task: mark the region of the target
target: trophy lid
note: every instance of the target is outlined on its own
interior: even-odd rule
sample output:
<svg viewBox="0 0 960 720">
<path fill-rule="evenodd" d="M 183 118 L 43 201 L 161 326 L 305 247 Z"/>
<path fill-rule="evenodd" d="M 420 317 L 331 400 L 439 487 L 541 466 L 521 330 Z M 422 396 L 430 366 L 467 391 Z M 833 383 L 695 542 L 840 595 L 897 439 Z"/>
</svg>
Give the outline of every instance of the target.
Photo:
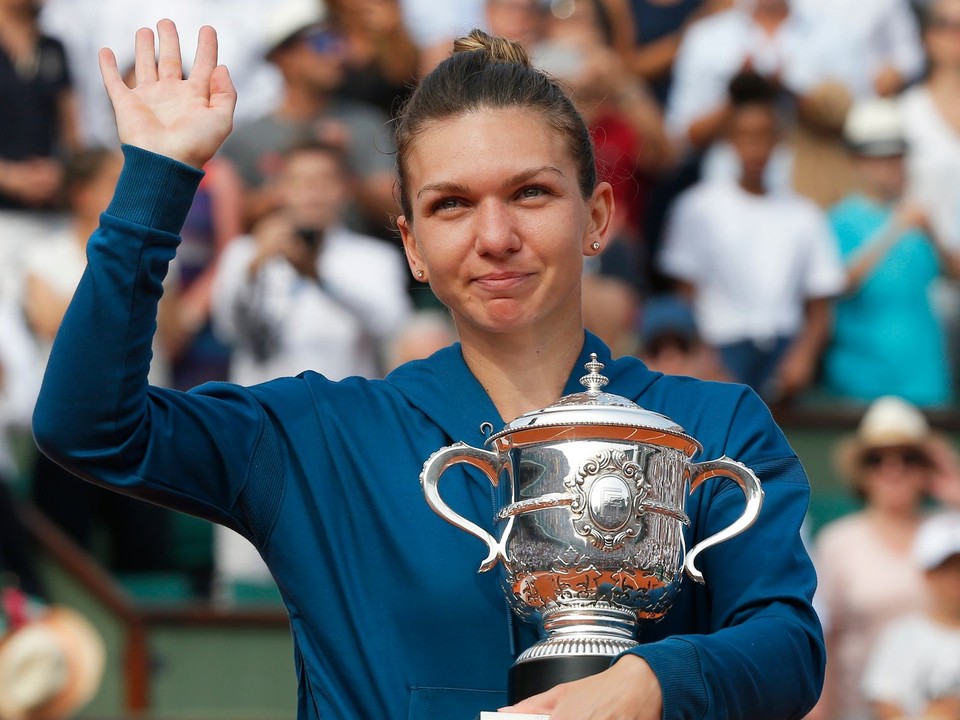
<svg viewBox="0 0 960 720">
<path fill-rule="evenodd" d="M 643 408 L 630 399 L 602 391 L 609 381 L 600 371 L 605 367 L 592 352 L 590 361 L 584 365 L 588 373 L 579 380 L 586 391 L 567 395 L 546 408 L 525 413 L 511 421 L 500 431 L 490 436 L 488 444 L 508 436 L 513 440 L 521 440 L 520 433 L 526 441 L 568 438 L 573 439 L 585 437 L 584 430 L 589 429 L 586 434 L 597 439 L 633 439 L 657 442 L 656 438 L 663 437 L 666 442 L 660 443 L 677 447 L 691 455 L 700 449 L 699 443 L 685 433 L 682 427 L 666 416 Z M 528 432 L 545 428 L 555 429 L 546 436 L 537 432 L 528 437 Z M 572 430 L 565 435 L 555 432 L 556 428 Z"/>
</svg>

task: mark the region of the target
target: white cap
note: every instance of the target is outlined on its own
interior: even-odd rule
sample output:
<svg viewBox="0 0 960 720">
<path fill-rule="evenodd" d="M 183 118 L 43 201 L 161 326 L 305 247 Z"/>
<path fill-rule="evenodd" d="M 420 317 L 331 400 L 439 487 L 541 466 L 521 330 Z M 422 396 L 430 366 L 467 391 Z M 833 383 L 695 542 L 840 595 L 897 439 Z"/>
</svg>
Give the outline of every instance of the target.
<svg viewBox="0 0 960 720">
<path fill-rule="evenodd" d="M 895 100 L 887 98 L 874 98 L 857 101 L 849 110 L 844 125 L 844 138 L 852 150 L 859 155 L 874 157 L 887 157 L 903 155 L 906 150 L 906 141 L 900 104 Z"/>
<path fill-rule="evenodd" d="M 917 534 L 914 544 L 914 557 L 924 570 L 930 570 L 939 566 L 953 555 L 960 554 L 960 512 L 944 512 L 931 517 L 922 524 Z"/>
<path fill-rule="evenodd" d="M 327 14 L 326 6 L 323 0 L 283 0 L 274 6 L 266 21 L 265 28 L 265 41 L 264 46 L 268 54 L 279 46 L 299 33 L 310 28 L 321 24 L 326 20 Z"/>
</svg>

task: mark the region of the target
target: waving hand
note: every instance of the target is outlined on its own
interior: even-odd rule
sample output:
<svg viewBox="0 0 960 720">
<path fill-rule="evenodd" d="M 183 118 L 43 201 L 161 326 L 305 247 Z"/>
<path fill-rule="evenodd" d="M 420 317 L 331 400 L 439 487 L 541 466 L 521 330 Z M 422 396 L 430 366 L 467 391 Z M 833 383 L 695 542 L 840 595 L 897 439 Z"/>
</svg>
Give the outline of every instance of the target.
<svg viewBox="0 0 960 720">
<path fill-rule="evenodd" d="M 172 21 L 165 19 L 158 22 L 159 54 L 155 56 L 154 35 L 149 28 L 141 28 L 136 35 L 135 62 L 136 88 L 128 88 L 121 77 L 115 55 L 108 49 L 100 50 L 99 63 L 105 87 L 114 109 L 121 142 L 173 158 L 200 169 L 215 153 L 232 129 L 236 92 L 225 66 L 217 64 L 217 37 L 214 28 L 205 25 L 200 31 L 196 57 L 188 78 L 184 80 L 178 32 Z"/>
</svg>

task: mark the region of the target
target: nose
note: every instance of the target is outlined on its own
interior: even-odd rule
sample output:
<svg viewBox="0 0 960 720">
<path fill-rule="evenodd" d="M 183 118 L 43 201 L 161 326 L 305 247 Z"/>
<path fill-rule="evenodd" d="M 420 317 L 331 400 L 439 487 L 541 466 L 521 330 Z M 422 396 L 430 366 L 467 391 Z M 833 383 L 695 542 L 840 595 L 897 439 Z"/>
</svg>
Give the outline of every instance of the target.
<svg viewBox="0 0 960 720">
<path fill-rule="evenodd" d="M 515 219 L 509 208 L 500 199 L 488 199 L 479 204 L 475 216 L 475 224 L 473 229 L 475 241 L 475 249 L 478 254 L 498 256 L 514 252 L 520 248 L 521 242 Z"/>
</svg>

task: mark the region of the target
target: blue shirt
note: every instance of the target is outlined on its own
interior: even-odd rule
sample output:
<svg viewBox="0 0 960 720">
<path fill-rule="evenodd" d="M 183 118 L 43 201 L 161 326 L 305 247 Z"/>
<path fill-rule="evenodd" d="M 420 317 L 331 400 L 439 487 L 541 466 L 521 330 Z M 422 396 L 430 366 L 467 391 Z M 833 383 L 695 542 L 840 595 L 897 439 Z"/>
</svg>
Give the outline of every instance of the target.
<svg viewBox="0 0 960 720">
<path fill-rule="evenodd" d="M 897 394 L 916 404 L 927 406 L 944 404 L 950 401 L 950 379 L 943 331 L 930 301 L 931 287 L 939 273 L 938 260 L 930 239 L 918 230 L 907 230 L 888 251 L 858 289 L 837 301 L 834 334 L 824 358 L 824 385 L 833 394 L 866 402 L 886 394 Z M 838 203 L 829 214 L 845 263 L 850 264 L 873 236 L 892 221 L 893 208 L 875 203 L 862 195 L 854 195 Z"/>
<path fill-rule="evenodd" d="M 254 542 L 274 574 L 290 616 L 299 684 L 298 718 L 467 719 L 504 705 L 507 670 L 519 653 L 537 639 L 535 629 L 511 616 L 496 573 L 476 573 L 485 549 L 476 539 L 444 522 L 428 508 L 417 479 L 424 460 L 434 451 L 455 441 L 483 446 L 482 422 L 501 427 L 504 421 L 454 345 L 423 361 L 403 365 L 384 380 L 348 379 L 334 383 L 313 372 L 249 387 L 212 382 L 187 393 L 148 386 L 146 379 L 161 283 L 199 174 L 190 168 L 135 148 L 125 148 L 126 162 L 114 200 L 88 246 L 89 264 L 56 341 L 34 417 L 34 433 L 42 451 L 91 481 L 235 528 Z M 819 695 L 825 666 L 822 633 L 811 603 L 816 575 L 799 536 L 810 488 L 798 459 L 756 395 L 744 386 L 713 384 L 651 372 L 636 358 L 613 359 L 601 341 L 588 333 L 565 394 L 582 390 L 577 381 L 590 352 L 597 353 L 610 380 L 608 388 L 679 422 L 704 445 L 703 460 L 727 454 L 753 467 L 764 484 L 766 499 L 759 521 L 744 534 L 704 552 L 700 559 L 706 586 L 685 580 L 676 602 L 662 621 L 642 624 L 637 653 L 648 661 L 664 689 L 664 718 L 802 718 Z M 729 525 L 743 510 L 743 495 L 732 482 L 713 477 L 690 496 L 687 546 Z M 491 532 L 495 502 L 487 478 L 459 465 L 444 474 L 444 501 Z"/>
</svg>

